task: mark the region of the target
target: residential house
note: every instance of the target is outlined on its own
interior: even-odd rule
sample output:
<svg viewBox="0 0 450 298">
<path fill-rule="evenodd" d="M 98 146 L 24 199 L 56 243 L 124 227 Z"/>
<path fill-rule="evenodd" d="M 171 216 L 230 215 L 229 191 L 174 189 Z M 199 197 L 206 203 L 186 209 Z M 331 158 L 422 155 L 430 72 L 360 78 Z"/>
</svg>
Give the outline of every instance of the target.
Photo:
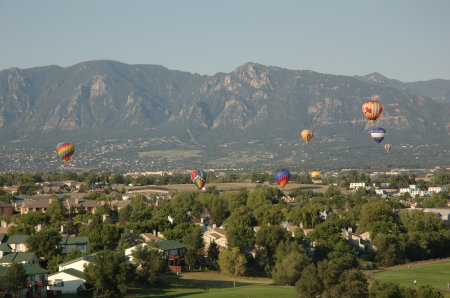
<svg viewBox="0 0 450 298">
<path fill-rule="evenodd" d="M 47 297 L 48 271 L 42 268 L 36 264 L 22 264 L 26 274 L 28 275 L 28 282 L 25 287 L 20 289 L 20 298 L 31 297 Z M 8 266 L 0 266 L 0 277 L 6 274 Z M 0 285 L 0 290 L 2 289 L 2 285 Z"/>
<path fill-rule="evenodd" d="M 287 231 L 291 234 L 292 237 L 295 237 L 295 231 L 300 228 L 296 225 L 289 225 L 287 226 L 286 227 Z"/>
<path fill-rule="evenodd" d="M 225 229 L 221 228 L 213 227 L 209 227 L 203 234 L 203 241 L 205 246 L 205 250 L 206 252 L 208 248 L 210 243 L 214 241 L 218 246 L 220 250 L 226 250 L 227 248 L 227 240 L 226 233 Z"/>
<path fill-rule="evenodd" d="M 39 264 L 39 259 L 35 253 L 33 252 L 12 252 L 4 255 L 0 260 L 0 265 L 9 265 L 13 263 L 34 264 Z"/>
<path fill-rule="evenodd" d="M 437 217 L 444 221 L 445 224 L 450 224 L 450 208 L 409 208 L 406 210 L 421 210 L 424 212 L 428 213 L 432 213 L 436 214 Z"/>
<path fill-rule="evenodd" d="M 86 253 L 88 251 L 89 247 L 89 239 L 88 237 L 80 236 L 75 237 L 69 236 L 62 236 L 61 241 L 61 253 L 64 258 L 72 249 L 76 249 L 78 248 L 82 253 Z"/>
<path fill-rule="evenodd" d="M 350 189 L 355 189 L 355 190 L 359 188 L 364 188 L 365 190 L 366 186 L 366 183 L 364 182 L 360 182 L 356 183 L 350 183 L 349 188 Z"/>
<path fill-rule="evenodd" d="M 129 200 L 115 200 L 111 202 L 111 207 L 114 208 L 112 209 L 117 208 L 117 210 L 120 210 L 124 208 L 130 204 L 132 202 Z"/>
<path fill-rule="evenodd" d="M 24 200 L 21 205 L 19 210 L 21 214 L 27 214 L 30 212 L 46 212 L 48 208 L 51 203 L 57 200 L 56 198 L 39 198 L 41 199 Z"/>
<path fill-rule="evenodd" d="M 94 200 L 88 200 L 81 198 L 75 197 L 77 198 L 70 198 L 66 199 L 64 203 L 66 208 L 71 212 L 78 213 L 79 213 L 81 209 L 83 209 L 88 213 L 94 213 L 96 208 L 102 206 L 102 204 L 101 203 Z"/>
<path fill-rule="evenodd" d="M 201 218 L 192 218 L 191 221 L 193 223 L 200 226 L 202 231 L 202 232 L 206 231 L 209 225 L 210 225 L 210 221 L 209 218 L 199 217 Z"/>
<path fill-rule="evenodd" d="M 163 239 L 160 237 L 158 237 L 158 232 L 154 231 L 153 233 L 144 233 L 140 234 L 140 236 L 144 241 L 145 242 L 157 241 Z"/>
<path fill-rule="evenodd" d="M 168 262 L 168 266 L 171 271 L 177 273 L 181 273 L 181 266 L 184 265 L 184 257 L 187 250 L 186 246 L 182 243 L 178 241 L 172 240 L 161 240 L 154 243 L 159 250 L 163 252 L 163 256 Z"/>
<path fill-rule="evenodd" d="M 26 242 L 29 236 L 30 235 L 26 235 L 20 234 L 22 235 L 14 235 L 8 236 L 6 242 L 11 248 L 13 252 L 26 252 L 28 251 L 27 247 Z"/>
<path fill-rule="evenodd" d="M 87 264 L 91 263 L 93 260 L 93 255 L 86 255 L 88 256 L 81 257 L 58 265 L 59 271 L 63 271 L 70 268 L 80 271 L 84 272 L 84 265 Z"/>
<path fill-rule="evenodd" d="M 432 193 L 437 193 L 444 192 L 448 191 L 448 188 L 446 187 L 430 187 L 429 186 L 428 191 Z"/>
<path fill-rule="evenodd" d="M 358 253 L 362 254 L 366 254 L 374 250 L 374 248 L 371 242 L 370 235 L 369 231 L 361 234 L 353 233 L 352 227 L 347 229 L 343 229 L 342 231 L 342 235 L 344 239 L 348 240 L 351 245 L 356 249 Z"/>
<path fill-rule="evenodd" d="M 0 258 L 1 258 L 6 254 L 11 253 L 12 251 L 11 247 L 6 243 L 0 243 Z"/>
<path fill-rule="evenodd" d="M 12 215 L 13 213 L 14 207 L 12 205 L 2 201 L 0 201 L 0 216 L 2 216 L 7 217 Z"/>
<path fill-rule="evenodd" d="M 83 271 L 71 268 L 69 268 L 62 271 L 52 274 L 48 276 L 49 282 L 47 289 L 53 291 L 58 291 L 62 294 L 76 294 L 79 288 L 85 289 L 84 284 L 86 281 L 86 279 Z"/>
<path fill-rule="evenodd" d="M 13 185 L 13 186 L 4 185 L 2 188 L 3 188 L 3 190 L 7 191 L 14 195 L 15 194 L 17 194 L 18 190 L 18 186 Z"/>
<path fill-rule="evenodd" d="M 181 269 L 184 264 L 184 257 L 187 250 L 184 244 L 178 241 L 172 240 L 160 240 L 152 243 L 154 244 L 150 247 L 157 249 L 163 253 L 163 258 L 168 261 L 168 268 L 173 272 L 180 273 Z M 139 245 L 148 245 L 147 243 L 143 243 L 127 248 L 125 251 L 125 256 L 129 262 L 133 262 L 132 254 L 135 248 Z"/>
</svg>

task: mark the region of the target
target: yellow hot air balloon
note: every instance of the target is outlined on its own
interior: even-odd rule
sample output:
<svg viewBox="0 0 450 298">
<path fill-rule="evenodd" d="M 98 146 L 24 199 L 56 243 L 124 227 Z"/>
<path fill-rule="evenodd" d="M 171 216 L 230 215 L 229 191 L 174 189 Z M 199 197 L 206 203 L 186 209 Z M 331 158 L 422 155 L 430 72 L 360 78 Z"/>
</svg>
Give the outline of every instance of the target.
<svg viewBox="0 0 450 298">
<path fill-rule="evenodd" d="M 311 178 L 320 178 L 321 174 L 319 171 L 312 171 L 310 174 Z"/>
<path fill-rule="evenodd" d="M 308 144 L 311 139 L 312 139 L 314 135 L 313 131 L 309 129 L 306 129 L 301 132 L 301 138 Z"/>
</svg>

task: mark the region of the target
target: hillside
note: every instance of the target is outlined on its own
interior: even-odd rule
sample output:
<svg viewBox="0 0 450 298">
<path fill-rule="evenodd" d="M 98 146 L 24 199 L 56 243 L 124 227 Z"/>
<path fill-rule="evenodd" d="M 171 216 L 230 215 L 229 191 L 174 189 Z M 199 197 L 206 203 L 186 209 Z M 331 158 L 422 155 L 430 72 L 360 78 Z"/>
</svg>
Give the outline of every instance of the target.
<svg viewBox="0 0 450 298">
<path fill-rule="evenodd" d="M 28 69 L 8 69 L 0 72 L 0 134 L 3 148 L 0 156 L 1 170 L 57 169 L 61 164 L 52 150 L 59 141 L 73 141 L 76 145 L 76 154 L 69 165 L 75 169 L 142 169 L 206 167 L 211 168 L 271 168 L 275 166 L 296 168 L 370 166 L 388 167 L 394 165 L 403 166 L 436 165 L 442 163 L 448 155 L 450 126 L 450 104 L 437 102 L 426 97 L 412 94 L 392 84 L 375 84 L 357 77 L 339 76 L 247 63 L 230 72 L 206 76 L 171 70 L 157 65 L 132 65 L 111 61 L 90 61 L 65 68 L 51 66 Z M 371 126 L 361 113 L 361 104 L 371 98 L 379 98 L 386 109 L 376 125 L 387 128 L 388 134 L 384 143 L 392 143 L 393 149 L 389 155 L 371 140 L 369 133 Z M 307 147 L 300 141 L 299 134 L 303 128 L 310 128 L 316 133 L 313 141 Z"/>
</svg>

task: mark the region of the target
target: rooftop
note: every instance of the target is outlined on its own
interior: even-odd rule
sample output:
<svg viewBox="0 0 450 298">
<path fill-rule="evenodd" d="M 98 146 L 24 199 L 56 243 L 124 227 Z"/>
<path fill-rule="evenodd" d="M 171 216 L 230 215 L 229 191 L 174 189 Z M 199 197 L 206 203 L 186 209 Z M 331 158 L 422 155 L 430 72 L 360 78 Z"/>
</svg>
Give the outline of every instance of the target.
<svg viewBox="0 0 450 298">
<path fill-rule="evenodd" d="M 6 243 L 11 244 L 25 244 L 27 239 L 28 239 L 29 235 L 22 234 L 20 235 L 13 235 L 9 236 L 6 242 Z"/>
<path fill-rule="evenodd" d="M 70 268 L 57 272 L 49 276 L 49 278 L 54 275 L 59 273 L 63 272 L 70 275 L 74 276 L 81 279 L 86 280 L 84 273 L 84 272 L 71 268 Z"/>
<path fill-rule="evenodd" d="M 164 251 L 169 250 L 184 248 L 186 247 L 184 244 L 178 241 L 174 240 L 161 240 L 156 242 L 155 241 L 155 246 L 160 249 Z"/>
<path fill-rule="evenodd" d="M 30 275 L 43 274 L 49 273 L 48 272 L 48 270 L 43 269 L 43 268 L 36 264 L 21 264 L 25 270 L 26 274 Z M 9 266 L 0 266 L 0 276 L 3 276 L 6 272 Z"/>
<path fill-rule="evenodd" d="M 89 238 L 85 236 L 78 236 L 74 237 L 68 236 L 62 236 L 61 241 L 61 245 L 74 245 L 85 244 L 89 243 Z"/>
<path fill-rule="evenodd" d="M 15 263 L 27 262 L 31 261 L 33 258 L 34 257 L 36 256 L 34 252 L 12 252 L 14 253 L 9 253 L 5 255 L 0 259 L 0 263 L 12 263 L 17 262 Z"/>
</svg>

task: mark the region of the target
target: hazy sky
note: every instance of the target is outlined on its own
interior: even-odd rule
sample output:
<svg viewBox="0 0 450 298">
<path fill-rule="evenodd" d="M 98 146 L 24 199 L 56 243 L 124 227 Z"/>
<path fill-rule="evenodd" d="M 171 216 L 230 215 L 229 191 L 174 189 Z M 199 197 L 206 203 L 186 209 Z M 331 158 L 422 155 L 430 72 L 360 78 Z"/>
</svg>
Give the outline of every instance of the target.
<svg viewBox="0 0 450 298">
<path fill-rule="evenodd" d="M 181 0 L 177 1 L 163 0 L 158 1 L 146 0 L 52 0 L 0 0 L 0 70 L 12 67 L 26 68 L 48 65 L 68 66 L 89 60 L 109 59 L 131 64 L 157 64 L 173 69 L 203 74 L 213 74 L 219 72 L 229 72 L 246 62 L 251 62 L 302 70 L 308 69 L 324 73 L 348 75 L 362 75 L 377 71 L 388 77 L 405 81 L 429 80 L 435 78 L 450 79 L 450 0 L 294 0 L 290 1 L 246 0 Z"/>
</svg>

